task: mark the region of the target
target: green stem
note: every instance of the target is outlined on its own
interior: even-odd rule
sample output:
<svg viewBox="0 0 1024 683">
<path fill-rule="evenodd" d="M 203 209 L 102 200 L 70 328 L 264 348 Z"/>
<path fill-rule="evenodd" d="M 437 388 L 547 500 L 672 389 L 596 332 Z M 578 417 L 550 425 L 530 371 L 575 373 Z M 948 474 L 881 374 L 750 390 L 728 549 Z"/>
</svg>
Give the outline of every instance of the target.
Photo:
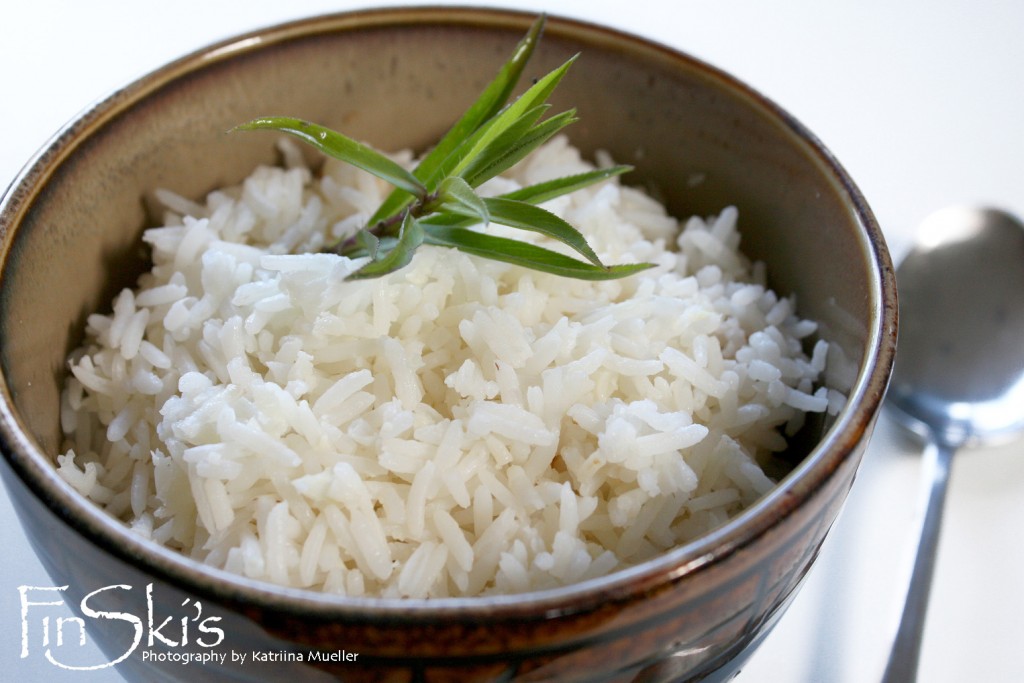
<svg viewBox="0 0 1024 683">
<path fill-rule="evenodd" d="M 415 202 L 404 210 L 377 221 L 373 226 L 362 228 L 379 239 L 385 237 L 397 237 L 404 219 L 407 214 L 415 218 L 420 218 L 434 211 L 429 208 L 439 197 L 439 192 L 433 192 L 417 198 Z M 356 232 L 338 243 L 333 248 L 334 253 L 341 255 L 346 255 L 359 246 L 358 235 L 360 231 Z"/>
</svg>

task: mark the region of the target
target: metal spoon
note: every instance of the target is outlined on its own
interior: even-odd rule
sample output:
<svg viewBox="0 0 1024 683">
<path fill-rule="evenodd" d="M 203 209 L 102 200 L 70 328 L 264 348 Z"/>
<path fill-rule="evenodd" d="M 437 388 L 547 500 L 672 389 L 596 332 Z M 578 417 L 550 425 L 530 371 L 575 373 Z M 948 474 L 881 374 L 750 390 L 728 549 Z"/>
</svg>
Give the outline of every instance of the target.
<svg viewBox="0 0 1024 683">
<path fill-rule="evenodd" d="M 927 498 L 924 521 L 902 618 L 883 679 L 884 683 L 909 683 L 916 679 L 923 630 L 952 455 L 961 447 L 992 443 L 1024 432 L 1024 225 L 1000 210 L 954 207 L 934 213 L 921 224 L 914 248 L 896 270 L 900 302 L 900 339 L 887 404 L 899 421 L 930 441 L 929 452 L 933 479 Z"/>
</svg>

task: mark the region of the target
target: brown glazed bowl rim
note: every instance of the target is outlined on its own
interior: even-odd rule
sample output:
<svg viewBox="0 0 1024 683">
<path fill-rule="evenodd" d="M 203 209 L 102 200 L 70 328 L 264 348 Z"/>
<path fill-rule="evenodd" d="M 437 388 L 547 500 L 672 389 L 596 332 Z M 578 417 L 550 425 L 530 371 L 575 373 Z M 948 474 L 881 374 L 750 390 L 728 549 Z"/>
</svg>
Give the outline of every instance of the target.
<svg viewBox="0 0 1024 683">
<path fill-rule="evenodd" d="M 896 295 L 894 274 L 882 233 L 865 199 L 841 165 L 809 130 L 769 99 L 719 69 L 678 50 L 615 29 L 565 17 L 548 16 L 546 32 L 577 37 L 624 52 L 641 53 L 686 66 L 760 109 L 800 140 L 842 190 L 862 230 L 857 237 L 869 266 L 870 320 L 864 360 L 845 407 L 819 443 L 796 468 L 760 500 L 720 528 L 646 562 L 601 577 L 560 588 L 497 596 L 418 599 L 353 598 L 273 585 L 210 567 L 142 538 L 76 492 L 58 476 L 55 468 L 17 415 L 6 380 L 0 380 L 0 430 L 5 456 L 20 480 L 68 525 L 113 555 L 193 594 L 236 603 L 258 605 L 292 614 L 315 614 L 324 618 L 379 617 L 410 622 L 455 618 L 471 619 L 533 615 L 553 616 L 583 610 L 611 600 L 643 595 L 657 587 L 676 582 L 749 545 L 819 491 L 867 434 L 881 406 L 895 355 Z M 145 75 L 87 109 L 58 132 L 26 166 L 9 187 L 0 203 L 0 236 L 17 224 L 58 166 L 105 123 L 169 83 L 227 58 L 302 36 L 372 27 L 432 24 L 525 29 L 536 15 L 515 10 L 447 7 L 412 7 L 358 10 L 291 21 L 231 37 L 195 51 Z"/>
</svg>

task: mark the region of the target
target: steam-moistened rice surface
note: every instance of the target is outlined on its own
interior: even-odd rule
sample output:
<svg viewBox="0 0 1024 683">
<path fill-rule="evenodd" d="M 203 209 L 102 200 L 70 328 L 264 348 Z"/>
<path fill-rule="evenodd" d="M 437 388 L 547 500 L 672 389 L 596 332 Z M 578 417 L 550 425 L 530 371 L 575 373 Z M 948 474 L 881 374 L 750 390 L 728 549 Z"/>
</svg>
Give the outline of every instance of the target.
<svg viewBox="0 0 1024 683">
<path fill-rule="evenodd" d="M 85 346 L 73 354 L 62 414 L 67 452 L 57 459 L 65 480 L 145 536 L 217 567 L 275 583 L 352 595 L 431 597 L 516 592 L 572 583 L 641 561 L 719 525 L 774 486 L 761 465 L 811 411 L 833 410 L 840 398 L 815 383 L 826 362 L 823 341 L 804 356 L 801 341 L 816 329 L 764 286 L 764 273 L 740 255 L 735 209 L 680 225 L 649 197 L 610 181 L 545 205 L 577 226 L 606 263 L 651 261 L 658 267 L 623 280 L 588 282 L 548 275 L 435 247 L 420 248 L 410 266 L 381 280 L 343 281 L 361 262 L 316 252 L 331 234 L 351 234 L 375 208 L 389 188 L 351 167 L 330 160 L 315 178 L 285 145 L 286 168 L 259 168 L 242 185 L 212 193 L 201 206 L 164 192 L 167 224 L 144 233 L 154 261 L 152 271 L 114 300 L 112 315 L 90 315 Z M 568 142 L 558 138 L 519 166 L 513 177 L 491 181 L 486 191 L 497 192 L 588 168 Z M 517 239 L 541 241 L 541 236 L 515 231 Z M 511 230 L 493 224 L 485 229 L 505 235 Z"/>
</svg>

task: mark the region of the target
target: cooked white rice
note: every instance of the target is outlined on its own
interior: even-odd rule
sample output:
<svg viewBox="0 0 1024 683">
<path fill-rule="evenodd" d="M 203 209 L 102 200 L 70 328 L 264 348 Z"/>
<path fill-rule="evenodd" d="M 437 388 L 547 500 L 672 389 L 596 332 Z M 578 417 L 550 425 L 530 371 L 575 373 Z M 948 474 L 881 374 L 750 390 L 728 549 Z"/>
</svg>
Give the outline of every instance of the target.
<svg viewBox="0 0 1024 683">
<path fill-rule="evenodd" d="M 826 345 L 820 340 L 806 356 L 801 347 L 816 325 L 795 317 L 793 302 L 766 289 L 763 269 L 740 254 L 735 209 L 680 225 L 648 196 L 611 181 L 545 205 L 578 227 L 608 263 L 653 261 L 657 268 L 623 280 L 596 283 L 565 279 L 433 247 L 421 248 L 408 268 L 377 281 L 342 281 L 360 262 L 317 252 L 327 236 L 351 233 L 377 205 L 388 188 L 366 174 L 330 160 L 316 178 L 284 144 L 287 168 L 260 167 L 242 185 L 211 193 L 201 205 L 162 191 L 167 223 L 144 234 L 153 256 L 153 269 L 115 299 L 112 314 L 89 316 L 86 344 L 72 355 L 61 419 L 68 440 L 58 470 L 71 485 L 145 536 L 212 565 L 268 582 L 356 596 L 427 597 L 517 592 L 577 582 L 641 561 L 717 527 L 774 486 L 761 465 L 803 421 L 805 411 L 834 410 L 841 397 L 815 385 L 825 365 Z M 538 151 L 509 177 L 490 181 L 494 193 L 590 167 L 560 138 Z M 519 239 L 545 239 L 515 230 Z"/>
</svg>

